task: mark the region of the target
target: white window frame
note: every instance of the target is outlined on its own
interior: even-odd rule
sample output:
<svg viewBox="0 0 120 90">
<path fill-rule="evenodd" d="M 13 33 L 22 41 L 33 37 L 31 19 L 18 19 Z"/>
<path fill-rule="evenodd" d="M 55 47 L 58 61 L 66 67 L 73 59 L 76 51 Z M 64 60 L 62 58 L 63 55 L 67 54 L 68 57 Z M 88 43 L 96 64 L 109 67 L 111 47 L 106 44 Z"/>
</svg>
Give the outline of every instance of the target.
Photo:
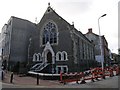
<svg viewBox="0 0 120 90">
<path fill-rule="evenodd" d="M 62 54 L 62 61 L 68 61 L 66 60 L 68 60 L 68 56 L 66 51 L 63 51 Z M 64 53 L 65 55 L 65 60 L 64 59 Z"/>
<path fill-rule="evenodd" d="M 38 57 L 36 53 L 33 55 L 33 62 L 34 62 L 38 61 L 36 59 L 36 57 Z"/>
<path fill-rule="evenodd" d="M 37 61 L 41 61 L 41 54 L 39 52 L 37 55 Z"/>
<path fill-rule="evenodd" d="M 56 55 L 56 61 L 62 61 L 62 54 L 59 50 Z M 61 60 L 59 60 L 59 53 L 61 56 Z"/>
<path fill-rule="evenodd" d="M 43 44 L 43 36 L 44 28 L 49 22 L 53 23 L 56 27 L 56 31 L 57 37 L 56 36 L 57 40 L 56 43 L 51 43 L 51 45 L 58 45 L 58 34 L 59 36 L 58 28 L 57 24 L 52 20 L 47 20 L 43 26 L 42 29 L 40 33 L 41 33 L 40 38 L 40 44 L 41 46 L 45 46 L 47 44 Z"/>
<path fill-rule="evenodd" d="M 65 66 L 66 70 L 66 74 L 68 71 L 68 66 L 66 65 L 57 65 L 56 68 L 56 74 L 59 74 L 58 71 L 59 66 L 61 68 L 61 72 L 64 73 L 63 67 L 64 68 Z"/>
<path fill-rule="evenodd" d="M 39 53 L 37 54 L 36 52 L 33 56 L 33 62 L 38 62 L 42 60 L 41 58 L 41 54 Z"/>
<path fill-rule="evenodd" d="M 68 60 L 68 56 L 66 51 L 61 51 L 63 52 L 58 51 L 56 55 L 56 61 L 63 61 L 67 61 Z M 59 60 L 59 53 L 61 56 L 61 60 Z M 64 53 L 65 55 L 65 60 L 64 59 Z"/>
</svg>

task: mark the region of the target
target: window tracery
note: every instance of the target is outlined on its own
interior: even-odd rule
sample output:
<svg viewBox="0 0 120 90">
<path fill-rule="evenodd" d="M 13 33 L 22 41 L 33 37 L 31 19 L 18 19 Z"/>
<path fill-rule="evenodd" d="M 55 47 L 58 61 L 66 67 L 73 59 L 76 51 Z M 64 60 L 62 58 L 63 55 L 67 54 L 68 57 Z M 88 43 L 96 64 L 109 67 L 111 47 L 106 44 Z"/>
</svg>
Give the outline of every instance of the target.
<svg viewBox="0 0 120 90">
<path fill-rule="evenodd" d="M 55 24 L 51 22 L 49 22 L 44 26 L 43 30 L 43 34 L 42 43 L 43 45 L 47 43 L 47 42 L 51 42 L 49 43 L 51 44 L 57 43 L 57 28 Z"/>
</svg>

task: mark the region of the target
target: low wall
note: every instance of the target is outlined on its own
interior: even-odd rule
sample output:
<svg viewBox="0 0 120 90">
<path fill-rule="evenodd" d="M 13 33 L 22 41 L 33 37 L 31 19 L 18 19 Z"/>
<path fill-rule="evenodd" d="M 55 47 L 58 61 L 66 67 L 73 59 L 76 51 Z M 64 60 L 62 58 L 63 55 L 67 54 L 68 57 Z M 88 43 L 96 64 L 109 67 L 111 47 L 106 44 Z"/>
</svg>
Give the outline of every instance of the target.
<svg viewBox="0 0 120 90">
<path fill-rule="evenodd" d="M 60 80 L 60 74 L 51 74 L 43 73 L 39 73 L 30 71 L 29 70 L 28 75 L 35 77 L 37 77 L 37 73 L 38 74 L 40 79 L 47 80 Z"/>
</svg>

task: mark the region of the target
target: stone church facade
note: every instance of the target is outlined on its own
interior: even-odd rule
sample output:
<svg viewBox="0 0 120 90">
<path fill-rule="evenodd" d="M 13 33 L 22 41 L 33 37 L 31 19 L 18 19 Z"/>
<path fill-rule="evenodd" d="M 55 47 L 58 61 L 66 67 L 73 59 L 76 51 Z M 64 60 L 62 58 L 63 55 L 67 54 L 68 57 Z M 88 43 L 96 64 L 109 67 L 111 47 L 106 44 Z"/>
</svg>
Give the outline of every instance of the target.
<svg viewBox="0 0 120 90">
<path fill-rule="evenodd" d="M 97 63 L 95 60 L 94 48 L 94 44 L 88 39 L 79 31 L 74 27 L 74 24 L 71 25 L 54 11 L 49 5 L 48 7 L 42 18 L 38 24 L 35 24 L 31 22 L 27 21 L 26 25 L 29 27 L 24 26 L 26 27 L 21 28 L 22 26 L 17 26 L 20 28 L 18 33 L 16 31 L 16 35 L 19 34 L 20 31 L 26 32 L 22 37 L 20 33 L 20 38 L 23 39 L 24 42 L 18 40 L 17 41 L 22 43 L 21 45 L 17 44 L 18 45 L 14 47 L 9 47 L 12 48 L 8 50 L 14 50 L 8 55 L 15 58 L 14 54 L 13 56 L 9 55 L 12 54 L 12 52 L 18 52 L 18 54 L 14 53 L 16 56 L 16 59 L 10 58 L 6 61 L 12 62 L 10 61 L 15 62 L 19 61 L 19 63 L 24 63 L 26 68 L 32 71 L 38 72 L 49 73 L 60 73 L 60 71 L 65 72 L 78 72 L 89 69 L 90 67 L 94 67 L 98 64 Z M 24 54 L 22 52 L 20 55 L 19 50 L 24 50 Z M 11 42 L 15 41 L 13 40 L 15 39 L 11 39 Z M 13 64 L 9 64 L 10 67 Z M 32 23 L 28 25 L 27 23 Z M 11 43 L 11 46 L 12 46 L 13 43 Z M 19 24 L 20 25 L 20 22 L 18 22 Z M 18 21 L 20 20 L 18 19 L 17 19 Z M 22 68 L 22 67 L 23 66 L 19 67 Z M 11 35 L 12 37 L 12 32 Z M 24 37 L 25 39 L 22 38 Z"/>
</svg>

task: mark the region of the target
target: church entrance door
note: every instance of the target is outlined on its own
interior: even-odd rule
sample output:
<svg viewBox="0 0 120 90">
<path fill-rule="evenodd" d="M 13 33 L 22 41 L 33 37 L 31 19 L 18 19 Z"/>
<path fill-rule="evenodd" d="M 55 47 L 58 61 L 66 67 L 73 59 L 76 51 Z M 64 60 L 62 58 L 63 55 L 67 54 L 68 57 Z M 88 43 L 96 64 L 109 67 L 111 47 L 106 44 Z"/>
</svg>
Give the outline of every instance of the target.
<svg viewBox="0 0 120 90">
<path fill-rule="evenodd" d="M 52 63 L 52 53 L 49 51 L 47 54 L 47 63 Z"/>
</svg>

